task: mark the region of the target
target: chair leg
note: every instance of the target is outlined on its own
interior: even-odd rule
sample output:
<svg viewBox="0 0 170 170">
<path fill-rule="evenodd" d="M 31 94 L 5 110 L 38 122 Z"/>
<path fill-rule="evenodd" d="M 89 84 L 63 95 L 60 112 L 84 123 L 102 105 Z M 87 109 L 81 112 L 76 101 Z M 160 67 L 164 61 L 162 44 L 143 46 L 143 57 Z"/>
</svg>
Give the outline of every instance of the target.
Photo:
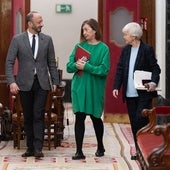
<svg viewBox="0 0 170 170">
<path fill-rule="evenodd" d="M 48 144 L 48 148 L 50 151 L 51 147 L 51 142 L 50 144 L 51 140 L 51 131 L 50 133 L 51 130 L 50 123 L 47 128 L 47 132 L 48 140 L 47 138 Z"/>
<path fill-rule="evenodd" d="M 22 128 L 18 127 L 18 131 L 17 138 L 18 149 L 20 149 L 20 145 L 21 135 L 21 129 Z"/>
<path fill-rule="evenodd" d="M 58 147 L 57 146 L 57 125 L 58 124 L 54 123 L 54 148 Z"/>
<path fill-rule="evenodd" d="M 13 146 L 15 149 L 18 145 L 17 144 L 17 134 L 16 131 L 17 133 L 17 129 L 16 125 L 13 124 Z"/>
<path fill-rule="evenodd" d="M 59 146 L 61 145 L 62 135 L 61 124 L 58 120 L 56 126 L 57 126 L 56 130 L 57 128 L 56 133 L 57 138 L 56 141 L 56 145 Z"/>
</svg>

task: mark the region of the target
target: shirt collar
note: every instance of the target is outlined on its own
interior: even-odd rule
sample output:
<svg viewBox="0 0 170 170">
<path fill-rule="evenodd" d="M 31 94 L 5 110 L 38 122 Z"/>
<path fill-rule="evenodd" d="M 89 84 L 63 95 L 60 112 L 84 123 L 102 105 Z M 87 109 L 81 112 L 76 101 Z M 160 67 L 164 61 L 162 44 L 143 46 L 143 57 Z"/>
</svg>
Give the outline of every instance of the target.
<svg viewBox="0 0 170 170">
<path fill-rule="evenodd" d="M 32 38 L 33 34 L 31 32 L 30 33 L 28 29 L 27 31 L 29 38 Z M 39 36 L 37 35 L 39 34 L 35 34 L 35 37 Z"/>
</svg>

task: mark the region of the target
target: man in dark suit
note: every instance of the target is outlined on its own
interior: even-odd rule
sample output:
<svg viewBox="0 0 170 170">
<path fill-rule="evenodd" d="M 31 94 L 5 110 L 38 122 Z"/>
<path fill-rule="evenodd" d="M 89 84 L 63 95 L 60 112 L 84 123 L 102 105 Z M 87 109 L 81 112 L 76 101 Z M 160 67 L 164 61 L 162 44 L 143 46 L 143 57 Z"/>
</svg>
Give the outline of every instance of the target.
<svg viewBox="0 0 170 170">
<path fill-rule="evenodd" d="M 139 129 L 145 126 L 148 122 L 148 118 L 141 115 L 141 111 L 145 108 L 152 108 L 152 99 L 157 96 L 157 91 L 155 91 L 157 85 L 159 81 L 160 68 L 157 62 L 153 48 L 147 44 L 141 41 L 141 37 L 143 33 L 141 27 L 138 23 L 132 22 L 124 26 L 122 32 L 123 32 L 126 45 L 123 49 L 117 66 L 117 69 L 114 81 L 113 92 L 113 96 L 117 99 L 118 93 L 122 85 L 123 95 L 123 101 L 126 101 L 126 103 L 130 120 L 133 136 L 136 145 L 136 134 Z M 151 82 L 145 84 L 148 90 L 139 90 L 135 89 L 134 85 L 133 74 L 135 70 L 139 70 L 148 71 L 152 73 Z M 137 159 L 136 155 L 132 155 L 130 159 Z"/>
<path fill-rule="evenodd" d="M 50 87 L 49 74 L 51 79 L 52 83 L 53 90 L 55 91 L 58 83 L 58 74 L 56 64 L 53 42 L 50 36 L 41 33 L 41 29 L 43 26 L 43 20 L 41 15 L 37 12 L 33 11 L 26 16 L 26 20 L 28 27 L 26 31 L 20 34 L 14 36 L 10 44 L 6 60 L 6 77 L 10 88 L 10 92 L 14 94 L 19 93 L 23 109 L 24 119 L 24 127 L 26 134 L 26 143 L 28 148 L 24 154 L 22 154 L 23 157 L 34 156 L 39 158 L 44 156 L 42 152 L 44 136 L 44 121 L 45 105 L 48 92 L 51 86 Z M 13 70 L 16 57 L 18 60 L 18 72 L 15 80 Z"/>
</svg>

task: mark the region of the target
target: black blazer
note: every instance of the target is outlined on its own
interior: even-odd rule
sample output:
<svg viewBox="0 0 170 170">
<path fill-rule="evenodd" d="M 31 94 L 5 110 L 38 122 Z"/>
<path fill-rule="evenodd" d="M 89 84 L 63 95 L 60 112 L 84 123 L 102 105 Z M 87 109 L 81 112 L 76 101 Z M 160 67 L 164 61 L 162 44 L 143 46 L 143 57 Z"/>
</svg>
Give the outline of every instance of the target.
<svg viewBox="0 0 170 170">
<path fill-rule="evenodd" d="M 141 41 L 135 64 L 134 69 L 134 71 L 137 70 L 149 71 L 153 73 L 152 74 L 151 81 L 157 84 L 158 84 L 160 76 L 159 75 L 161 71 L 159 65 L 157 64 L 157 60 L 155 56 L 154 48 L 145 43 Z M 129 69 L 129 65 L 131 49 L 132 46 L 130 45 L 126 45 L 122 50 L 122 52 L 118 63 L 116 72 L 115 76 L 113 89 L 118 89 L 119 91 L 122 85 L 123 102 L 124 101 L 125 101 L 127 86 L 128 75 Z M 156 91 L 152 92 L 148 92 L 144 90 L 138 90 L 138 95 L 141 96 L 151 98 L 158 96 Z"/>
</svg>

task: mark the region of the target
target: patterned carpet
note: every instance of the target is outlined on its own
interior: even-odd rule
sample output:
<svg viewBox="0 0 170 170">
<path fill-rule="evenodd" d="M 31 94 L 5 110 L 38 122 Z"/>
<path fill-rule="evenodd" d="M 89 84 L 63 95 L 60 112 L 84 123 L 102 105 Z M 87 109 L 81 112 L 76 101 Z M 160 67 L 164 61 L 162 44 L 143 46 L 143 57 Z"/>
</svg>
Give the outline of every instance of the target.
<svg viewBox="0 0 170 170">
<path fill-rule="evenodd" d="M 25 140 L 21 141 L 21 150 L 13 149 L 13 142 L 9 141 L 5 147 L 0 150 L 0 170 L 140 170 L 139 162 L 130 160 L 130 155 L 135 152 L 131 131 L 129 124 L 119 124 L 105 123 L 104 125 L 105 129 L 104 134 L 104 143 L 106 152 L 104 157 L 99 158 L 94 155 L 96 151 L 96 139 L 94 133 L 93 127 L 91 121 L 88 116 L 86 119 L 86 129 L 83 148 L 83 151 L 86 156 L 86 160 L 72 160 L 71 158 L 75 152 L 74 127 L 74 115 L 70 112 L 66 112 L 65 119 L 69 118 L 69 125 L 65 127 L 64 134 L 64 138 L 60 147 L 55 148 L 57 149 L 52 148 L 50 151 L 44 147 L 43 150 L 45 157 L 40 160 L 38 160 L 33 157 L 26 158 L 22 158 L 21 155 L 25 150 Z M 4 142 L 0 142 L 0 146 L 1 148 Z"/>
</svg>

